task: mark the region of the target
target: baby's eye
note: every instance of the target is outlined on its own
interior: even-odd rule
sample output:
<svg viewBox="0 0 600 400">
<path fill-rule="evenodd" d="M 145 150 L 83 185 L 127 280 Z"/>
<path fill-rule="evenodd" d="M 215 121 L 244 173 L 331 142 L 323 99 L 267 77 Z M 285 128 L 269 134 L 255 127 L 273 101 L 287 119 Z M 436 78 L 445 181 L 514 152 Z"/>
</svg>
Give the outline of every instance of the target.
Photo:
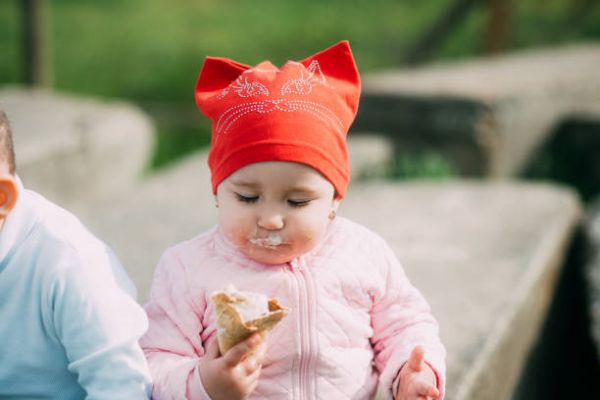
<svg viewBox="0 0 600 400">
<path fill-rule="evenodd" d="M 301 207 L 305 206 L 309 204 L 311 200 L 305 199 L 307 200 L 302 200 L 288 199 L 287 201 L 290 206 L 295 207 Z"/>
<path fill-rule="evenodd" d="M 239 201 L 247 203 L 253 203 L 257 201 L 258 200 L 258 196 L 248 196 L 237 193 L 236 192 L 236 196 Z"/>
</svg>

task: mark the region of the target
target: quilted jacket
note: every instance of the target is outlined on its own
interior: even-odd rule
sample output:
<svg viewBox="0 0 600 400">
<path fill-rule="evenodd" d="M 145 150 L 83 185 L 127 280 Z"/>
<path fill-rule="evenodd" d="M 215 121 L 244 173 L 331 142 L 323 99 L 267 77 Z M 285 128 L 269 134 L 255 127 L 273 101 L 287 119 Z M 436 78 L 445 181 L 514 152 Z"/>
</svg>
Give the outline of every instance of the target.
<svg viewBox="0 0 600 400">
<path fill-rule="evenodd" d="M 330 225 L 323 241 L 311 251 L 284 265 L 269 266 L 257 263 L 236 249 L 224 236 L 218 226 L 192 239 L 169 248 L 163 255 L 156 270 L 148 304 L 145 308 L 149 317 L 149 330 L 141 340 L 154 380 L 153 398 L 158 399 L 208 399 L 197 370 L 198 361 L 204 354 L 205 345 L 216 338 L 216 325 L 209 299 L 212 292 L 224 289 L 230 282 L 240 290 L 260 292 L 275 298 L 290 310 L 289 314 L 267 337 L 268 350 L 258 383 L 250 399 L 372 399 L 378 389 L 384 399 L 392 399 L 392 384 L 413 347 L 420 343 L 426 348 L 426 361 L 436 372 L 439 389 L 443 391 L 445 371 L 445 350 L 438 337 L 438 326 L 424 298 L 409 282 L 392 251 L 379 236 L 354 222 L 338 217 Z"/>
</svg>

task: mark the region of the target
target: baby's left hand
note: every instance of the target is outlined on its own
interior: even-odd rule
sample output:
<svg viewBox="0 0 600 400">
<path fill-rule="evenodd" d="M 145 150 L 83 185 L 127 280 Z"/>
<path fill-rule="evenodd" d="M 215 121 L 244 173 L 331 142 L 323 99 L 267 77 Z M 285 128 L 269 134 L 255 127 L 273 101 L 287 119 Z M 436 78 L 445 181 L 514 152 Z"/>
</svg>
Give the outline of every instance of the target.
<svg viewBox="0 0 600 400">
<path fill-rule="evenodd" d="M 436 386 L 436 377 L 434 372 L 429 365 L 424 362 L 424 349 L 420 346 L 416 346 L 411 352 L 409 359 L 400 371 L 399 385 L 395 400 L 423 400 L 438 399 L 440 394 Z"/>
</svg>

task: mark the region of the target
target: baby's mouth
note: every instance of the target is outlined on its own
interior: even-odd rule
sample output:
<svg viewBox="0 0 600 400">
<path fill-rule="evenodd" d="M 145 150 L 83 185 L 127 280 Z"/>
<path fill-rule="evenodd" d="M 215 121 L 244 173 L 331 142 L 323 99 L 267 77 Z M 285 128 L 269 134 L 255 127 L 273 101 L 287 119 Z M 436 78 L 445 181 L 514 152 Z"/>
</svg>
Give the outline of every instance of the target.
<svg viewBox="0 0 600 400">
<path fill-rule="evenodd" d="M 272 249 L 276 248 L 282 244 L 283 240 L 280 235 L 276 234 L 271 234 L 264 238 L 248 238 L 249 242 L 253 244 L 258 246 Z"/>
</svg>

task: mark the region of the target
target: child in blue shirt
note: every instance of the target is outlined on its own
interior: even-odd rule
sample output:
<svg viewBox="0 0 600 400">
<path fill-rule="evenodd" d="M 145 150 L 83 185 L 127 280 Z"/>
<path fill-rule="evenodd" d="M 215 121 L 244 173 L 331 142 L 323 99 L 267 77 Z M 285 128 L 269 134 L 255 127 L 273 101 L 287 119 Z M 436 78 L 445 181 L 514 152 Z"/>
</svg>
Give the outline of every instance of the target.
<svg viewBox="0 0 600 400">
<path fill-rule="evenodd" d="M 50 202 L 38 194 L 23 187 L 15 172 L 15 164 L 10 127 L 5 113 L 0 109 L 0 399 L 121 399 L 125 400 L 148 399 L 151 389 L 148 367 L 137 341 L 147 328 L 147 320 L 141 307 L 135 302 L 135 289 L 119 262 L 109 248 L 95 237 L 71 214 Z"/>
</svg>

